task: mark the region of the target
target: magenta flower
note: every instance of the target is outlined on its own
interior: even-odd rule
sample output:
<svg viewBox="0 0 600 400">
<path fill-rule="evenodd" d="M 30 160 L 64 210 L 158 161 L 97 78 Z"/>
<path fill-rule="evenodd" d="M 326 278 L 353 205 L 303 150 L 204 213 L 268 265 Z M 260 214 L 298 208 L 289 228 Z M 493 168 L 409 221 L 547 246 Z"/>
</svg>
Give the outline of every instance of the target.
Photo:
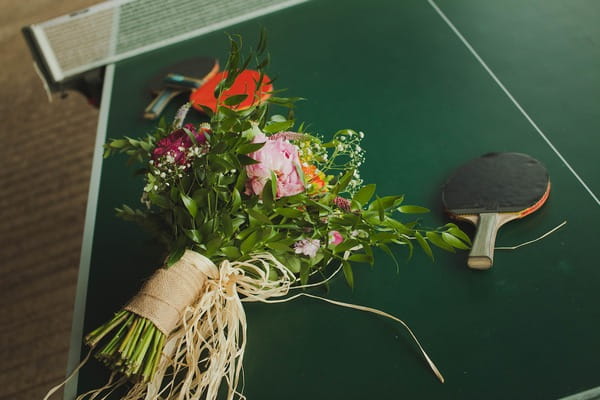
<svg viewBox="0 0 600 400">
<path fill-rule="evenodd" d="M 342 197 L 336 196 L 338 197 L 334 198 L 333 203 L 335 205 L 339 208 L 344 211 L 350 211 L 351 207 L 351 204 L 349 200 Z"/>
<path fill-rule="evenodd" d="M 246 190 L 246 194 L 250 194 L 261 195 L 265 184 L 271 177 L 272 172 L 276 176 L 277 191 L 276 198 L 291 196 L 305 191 L 304 183 L 301 176 L 298 171 L 300 167 L 300 162 L 297 147 L 284 138 L 267 138 L 263 133 L 255 135 L 253 143 L 265 143 L 264 147 L 248 155 L 259 163 L 246 166 L 246 170 L 248 177 Z"/>
<path fill-rule="evenodd" d="M 330 231 L 328 235 L 329 240 L 329 244 L 336 246 L 344 241 L 344 239 L 342 235 L 337 231 L 333 230 L 334 231 Z"/>
<path fill-rule="evenodd" d="M 191 124 L 187 124 L 182 128 L 175 130 L 166 137 L 160 140 L 152 152 L 152 159 L 156 160 L 164 156 L 169 156 L 173 158 L 173 162 L 180 165 L 184 165 L 187 161 L 186 152 L 193 144 L 191 139 L 186 131 L 191 133 L 195 138 L 198 144 L 204 144 L 206 141 L 205 133 L 211 132 L 208 127 L 202 127 L 198 130 Z"/>
<path fill-rule="evenodd" d="M 316 254 L 320 247 L 320 241 L 316 239 L 303 239 L 298 241 L 294 244 L 295 254 L 301 254 L 306 255 L 312 258 L 316 256 Z"/>
</svg>

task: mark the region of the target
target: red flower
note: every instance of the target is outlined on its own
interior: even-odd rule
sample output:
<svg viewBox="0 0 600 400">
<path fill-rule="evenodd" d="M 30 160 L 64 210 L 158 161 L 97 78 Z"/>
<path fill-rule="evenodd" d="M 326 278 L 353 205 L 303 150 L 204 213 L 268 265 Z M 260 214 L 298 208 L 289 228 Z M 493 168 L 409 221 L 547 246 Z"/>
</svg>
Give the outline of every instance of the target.
<svg viewBox="0 0 600 400">
<path fill-rule="evenodd" d="M 192 124 L 187 124 L 182 128 L 175 130 L 166 137 L 159 141 L 152 153 L 152 159 L 156 160 L 164 156 L 171 156 L 174 163 L 181 165 L 185 164 L 187 160 L 185 151 L 193 145 L 192 141 L 188 134 L 188 132 L 194 136 L 198 144 L 204 144 L 206 141 L 205 133 L 210 132 L 210 129 L 206 127 L 202 127 L 197 131 Z"/>
<path fill-rule="evenodd" d="M 337 196 L 333 201 L 334 205 L 335 205 L 339 208 L 344 211 L 350 211 L 351 209 L 351 204 L 349 200 L 339 196 Z"/>
</svg>

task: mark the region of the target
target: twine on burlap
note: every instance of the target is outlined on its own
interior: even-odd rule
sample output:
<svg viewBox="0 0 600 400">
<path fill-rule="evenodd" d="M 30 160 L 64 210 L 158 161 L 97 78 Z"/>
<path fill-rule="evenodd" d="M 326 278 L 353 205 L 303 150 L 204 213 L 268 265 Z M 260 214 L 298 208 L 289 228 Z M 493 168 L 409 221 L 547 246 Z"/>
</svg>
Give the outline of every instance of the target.
<svg viewBox="0 0 600 400">
<path fill-rule="evenodd" d="M 227 388 L 227 399 L 246 398 L 236 390 L 239 382 L 246 343 L 247 322 L 240 295 L 244 297 L 244 301 L 261 301 L 286 295 L 295 279 L 294 275 L 272 255 L 267 253 L 255 255 L 245 261 L 232 262 L 224 261 L 218 267 L 207 258 L 193 251 L 186 251 L 182 259 L 168 269 L 178 271 L 170 275 L 161 274 L 160 283 L 155 283 L 153 276 L 143 288 L 138 299 L 133 300 L 128 307 L 147 309 L 157 306 L 181 314 L 180 326 L 169 334 L 158 369 L 150 382 L 136 384 L 122 400 L 151 400 L 200 399 L 215 400 L 224 378 Z M 195 275 L 188 287 L 194 287 L 203 280 L 195 299 L 182 307 L 184 295 L 177 302 L 171 299 L 173 287 L 171 283 L 163 282 L 163 278 L 185 280 L 187 276 L 178 276 L 181 271 Z M 156 324 L 165 326 L 171 318 L 160 315 L 158 322 L 153 320 L 157 313 L 150 312 L 151 317 L 146 317 Z M 157 290 L 166 290 L 161 295 Z"/>
<path fill-rule="evenodd" d="M 394 316 L 372 308 L 339 302 L 304 293 L 278 300 L 274 299 L 287 295 L 292 288 L 306 288 L 317 284 L 291 287 L 298 280 L 285 266 L 269 253 L 258 254 L 245 261 L 223 261 L 218 267 L 207 258 L 188 249 L 180 260 L 167 269 L 160 269 L 145 283 L 140 291 L 124 308 L 152 321 L 160 331 L 168 336 L 157 370 L 149 382 L 136 382 L 121 400 L 216 400 L 220 387 L 225 379 L 228 400 L 247 398 L 237 390 L 241 374 L 246 342 L 247 323 L 242 301 L 271 303 L 290 301 L 301 296 L 306 296 L 340 306 L 377 314 L 401 323 L 408 330 L 429 365 L 440 381 L 445 381 L 407 324 Z M 77 399 L 103 399 L 102 391 L 110 392 L 124 383 L 123 378 L 113 382 L 114 373 L 109 383 L 102 388 L 80 395 Z M 73 373 L 83 366 L 85 360 Z"/>
</svg>

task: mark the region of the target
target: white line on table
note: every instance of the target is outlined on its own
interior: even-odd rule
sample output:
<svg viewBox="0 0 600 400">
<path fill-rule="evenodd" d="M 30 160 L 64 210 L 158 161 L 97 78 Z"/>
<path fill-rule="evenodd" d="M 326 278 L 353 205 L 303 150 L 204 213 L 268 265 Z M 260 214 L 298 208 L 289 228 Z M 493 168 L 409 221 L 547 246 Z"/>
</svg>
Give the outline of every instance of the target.
<svg viewBox="0 0 600 400">
<path fill-rule="evenodd" d="M 526 119 L 533 127 L 569 170 L 581 184 L 599 206 L 600 206 L 600 200 L 571 166 L 558 150 L 527 113 L 493 72 L 470 44 L 449 19 L 436 4 L 433 0 L 427 0 L 432 7 L 451 29 L 488 73 L 508 97 Z"/>
</svg>

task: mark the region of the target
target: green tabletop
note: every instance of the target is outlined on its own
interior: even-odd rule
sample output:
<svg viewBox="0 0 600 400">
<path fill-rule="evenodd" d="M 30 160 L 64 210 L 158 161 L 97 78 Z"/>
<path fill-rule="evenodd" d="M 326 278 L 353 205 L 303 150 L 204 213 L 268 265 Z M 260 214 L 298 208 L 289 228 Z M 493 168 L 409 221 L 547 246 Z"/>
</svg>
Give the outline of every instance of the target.
<svg viewBox="0 0 600 400">
<path fill-rule="evenodd" d="M 537 243 L 511 251 L 497 251 L 492 270 L 476 271 L 466 268 L 466 253 L 436 252 L 434 264 L 421 253 L 398 269 L 384 253 L 377 253 L 374 268 L 363 264 L 355 268 L 356 288 L 349 289 L 341 276 L 333 281 L 329 292 L 315 291 L 329 298 L 378 308 L 407 321 L 447 380 L 438 383 L 403 327 L 383 318 L 303 298 L 282 305 L 247 304 L 248 342 L 244 365 L 244 393 L 251 399 L 554 399 L 600 386 L 600 270 L 597 258 L 600 220 L 600 171 L 598 160 L 600 121 L 600 3 L 589 0 L 503 0 L 499 2 L 448 0 L 436 4 L 423 0 L 385 1 L 315 0 L 227 28 L 252 44 L 262 25 L 267 29 L 276 87 L 307 99 L 297 107 L 297 120 L 309 122 L 309 130 L 328 136 L 342 127 L 364 131 L 367 159 L 362 172 L 365 181 L 376 183 L 380 195 L 404 193 L 408 202 L 428 207 L 433 211 L 422 218 L 431 227 L 448 222 L 441 209 L 440 188 L 446 177 L 457 165 L 487 152 L 510 151 L 528 153 L 546 164 L 553 184 L 549 202 L 537 213 L 500 229 L 498 246 L 509 246 L 532 240 L 566 220 L 567 226 Z M 121 157 L 95 160 L 73 341 L 73 354 L 78 355 L 81 335 L 106 320 L 132 296 L 141 283 L 160 262 L 160 251 L 138 227 L 115 218 L 114 207 L 138 203 L 143 182 Z M 224 62 L 229 47 L 225 34 L 219 31 L 115 64 L 108 69 L 97 147 L 106 137 L 141 136 L 154 125 L 141 117 L 148 99 L 143 87 L 153 74 L 170 64 L 193 55 L 215 56 Z M 102 386 L 110 373 L 93 360 L 79 372 L 78 392 Z M 177 107 L 173 103 L 166 113 L 172 117 Z"/>
</svg>

